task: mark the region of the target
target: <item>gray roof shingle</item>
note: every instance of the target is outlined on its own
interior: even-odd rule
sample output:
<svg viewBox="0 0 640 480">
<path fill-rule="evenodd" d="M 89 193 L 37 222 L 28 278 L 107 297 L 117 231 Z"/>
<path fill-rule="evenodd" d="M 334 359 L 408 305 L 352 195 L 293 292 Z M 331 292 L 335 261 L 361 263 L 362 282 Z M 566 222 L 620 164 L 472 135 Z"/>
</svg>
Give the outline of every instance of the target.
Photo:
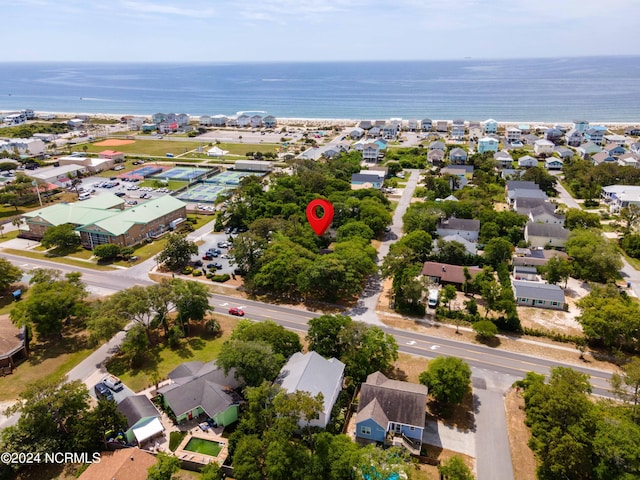
<svg viewBox="0 0 640 480">
<path fill-rule="evenodd" d="M 516 298 L 525 298 L 538 300 L 542 300 L 561 303 L 565 303 L 565 298 L 564 291 L 556 285 L 552 285 L 544 283 L 522 281 L 514 280 L 512 283 L 514 290 L 514 294 Z"/>
</svg>

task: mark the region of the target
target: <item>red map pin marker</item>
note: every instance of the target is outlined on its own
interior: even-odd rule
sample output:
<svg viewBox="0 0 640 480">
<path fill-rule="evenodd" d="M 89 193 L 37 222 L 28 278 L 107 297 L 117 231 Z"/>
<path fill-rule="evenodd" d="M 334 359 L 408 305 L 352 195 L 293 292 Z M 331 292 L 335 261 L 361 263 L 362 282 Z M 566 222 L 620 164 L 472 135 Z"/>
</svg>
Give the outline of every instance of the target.
<svg viewBox="0 0 640 480">
<path fill-rule="evenodd" d="M 329 201 L 322 199 L 315 199 L 308 204 L 306 210 L 306 216 L 314 232 L 319 236 L 323 235 L 333 220 L 334 212 L 333 206 Z M 324 212 L 322 218 L 318 217 L 316 210 L 319 206 Z"/>
</svg>

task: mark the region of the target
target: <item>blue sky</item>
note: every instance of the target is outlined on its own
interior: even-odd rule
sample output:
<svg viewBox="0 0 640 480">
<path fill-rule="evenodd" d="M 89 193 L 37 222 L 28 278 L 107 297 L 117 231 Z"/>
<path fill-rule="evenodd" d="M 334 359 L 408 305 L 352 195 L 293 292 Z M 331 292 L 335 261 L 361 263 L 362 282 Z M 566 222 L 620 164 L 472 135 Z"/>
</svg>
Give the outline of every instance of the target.
<svg viewBox="0 0 640 480">
<path fill-rule="evenodd" d="M 640 55 L 640 0 L 438 0 L 187 0 L 1 0 L 4 45 L 0 52 L 0 61 L 201 61 L 205 62 L 252 61 L 407 60 L 432 59 L 548 57 L 594 55 Z"/>
</svg>

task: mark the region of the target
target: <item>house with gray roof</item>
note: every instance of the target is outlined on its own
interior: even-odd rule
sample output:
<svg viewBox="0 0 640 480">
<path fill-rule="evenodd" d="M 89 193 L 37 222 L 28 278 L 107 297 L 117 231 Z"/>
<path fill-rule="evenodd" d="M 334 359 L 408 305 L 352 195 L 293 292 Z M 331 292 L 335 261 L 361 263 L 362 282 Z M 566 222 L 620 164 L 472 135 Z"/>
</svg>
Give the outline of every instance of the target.
<svg viewBox="0 0 640 480">
<path fill-rule="evenodd" d="M 576 149 L 581 158 L 585 159 L 593 155 L 602 151 L 601 147 L 591 142 L 587 142 L 582 144 L 578 147 Z"/>
<path fill-rule="evenodd" d="M 498 168 L 511 168 L 513 164 L 513 158 L 507 151 L 501 150 L 494 153 L 493 157 L 497 164 Z"/>
<path fill-rule="evenodd" d="M 436 230 L 438 235 L 441 237 L 445 237 L 453 235 L 457 235 L 471 242 L 477 242 L 480 228 L 480 221 L 475 219 L 463 219 L 452 217 L 445 220 L 441 220 L 438 225 Z"/>
<path fill-rule="evenodd" d="M 444 159 L 445 154 L 443 150 L 435 149 L 428 151 L 427 157 L 428 161 L 434 165 L 438 165 L 442 163 Z"/>
<path fill-rule="evenodd" d="M 538 282 L 523 281 L 515 279 L 512 283 L 515 298 L 518 305 L 529 306 L 560 310 L 564 310 L 567 306 L 565 299 L 564 291 L 559 286 Z"/>
<path fill-rule="evenodd" d="M 439 249 L 438 245 L 442 242 L 448 243 L 449 242 L 455 242 L 459 243 L 464 246 L 466 252 L 471 255 L 477 255 L 477 243 L 470 241 L 459 235 L 456 234 L 444 236 L 438 239 L 434 239 L 432 243 L 433 245 L 433 252 L 437 253 Z"/>
<path fill-rule="evenodd" d="M 528 216 L 530 211 L 534 208 L 538 207 L 547 203 L 546 199 L 542 198 L 532 198 L 522 197 L 516 199 L 513 205 L 513 209 L 519 214 Z"/>
<path fill-rule="evenodd" d="M 117 405 L 117 409 L 127 418 L 128 430 L 124 432 L 128 443 L 141 445 L 146 441 L 164 432 L 164 428 L 160 420 L 161 414 L 146 395 L 134 395 L 125 398 Z"/>
<path fill-rule="evenodd" d="M 528 222 L 525 226 L 524 235 L 525 241 L 533 248 L 539 247 L 546 248 L 556 247 L 557 248 L 563 248 L 569 235 L 570 231 L 559 224 Z"/>
<path fill-rule="evenodd" d="M 351 179 L 351 189 L 354 190 L 370 188 L 381 189 L 384 181 L 384 177 L 374 173 L 353 173 Z"/>
<path fill-rule="evenodd" d="M 421 129 L 424 132 L 429 132 L 432 130 L 433 124 L 432 120 L 428 118 L 424 118 L 426 119 L 422 119 L 420 123 Z"/>
<path fill-rule="evenodd" d="M 440 150 L 444 152 L 446 148 L 446 146 L 444 142 L 440 141 L 434 141 L 430 143 L 428 147 L 429 151 L 436 150 Z"/>
<path fill-rule="evenodd" d="M 548 170 L 560 170 L 562 169 L 564 164 L 562 160 L 558 158 L 552 157 L 545 159 L 545 168 Z"/>
<path fill-rule="evenodd" d="M 449 159 L 452 164 L 462 164 L 466 163 L 468 156 L 467 152 L 463 148 L 457 147 L 452 149 L 449 153 Z"/>
<path fill-rule="evenodd" d="M 549 224 L 553 224 L 564 225 L 565 221 L 565 216 L 563 215 L 556 214 L 556 205 L 549 202 L 545 202 L 530 209 L 528 215 L 531 222 Z"/>
<path fill-rule="evenodd" d="M 554 153 L 557 153 L 561 160 L 571 159 L 572 158 L 574 154 L 573 150 L 567 147 L 560 146 L 556 146 L 554 149 Z"/>
<path fill-rule="evenodd" d="M 325 428 L 330 420 L 333 407 L 342 388 L 345 365 L 335 358 L 327 359 L 312 351 L 304 354 L 300 352 L 293 354 L 282 368 L 275 382 L 281 386 L 287 393 L 307 392 L 313 397 L 322 393 L 323 401 L 323 409 L 318 418 L 301 420 L 300 427 L 313 426 Z"/>
<path fill-rule="evenodd" d="M 363 443 L 370 443 L 377 442 L 389 445 L 402 445 L 412 453 L 420 452 L 425 424 L 426 407 L 428 390 L 424 385 L 390 379 L 380 372 L 376 372 L 369 375 L 361 387 L 356 418 L 356 441 Z"/>
<path fill-rule="evenodd" d="M 173 412 L 177 422 L 194 419 L 202 415 L 212 419 L 219 425 L 226 426 L 238 420 L 239 406 L 241 399 L 234 391 L 240 386 L 240 382 L 236 377 L 234 368 L 226 374 L 214 361 L 206 363 L 198 361 L 182 363 L 168 374 L 171 383 L 158 389 L 165 407 Z"/>
<path fill-rule="evenodd" d="M 517 188 L 513 190 L 509 189 L 507 193 L 507 201 L 509 205 L 513 206 L 518 199 L 525 198 L 533 198 L 542 199 L 546 201 L 548 198 L 547 194 L 543 191 L 539 189 Z"/>
<path fill-rule="evenodd" d="M 527 155 L 520 157 L 518 160 L 518 167 L 521 168 L 527 168 L 534 167 L 538 166 L 538 160 L 535 158 L 528 155 Z"/>
</svg>

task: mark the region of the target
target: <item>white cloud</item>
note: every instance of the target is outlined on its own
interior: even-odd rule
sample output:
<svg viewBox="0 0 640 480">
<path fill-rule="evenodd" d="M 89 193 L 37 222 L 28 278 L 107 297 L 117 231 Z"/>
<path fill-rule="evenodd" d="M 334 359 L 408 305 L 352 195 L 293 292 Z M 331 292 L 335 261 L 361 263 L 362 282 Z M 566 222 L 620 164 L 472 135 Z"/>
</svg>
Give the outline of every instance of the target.
<svg viewBox="0 0 640 480">
<path fill-rule="evenodd" d="M 177 16 L 199 18 L 211 17 L 215 15 L 215 10 L 209 7 L 197 8 L 185 8 L 181 6 L 142 1 L 126 0 L 121 3 L 126 8 L 136 12 L 150 14 L 179 15 Z"/>
</svg>

